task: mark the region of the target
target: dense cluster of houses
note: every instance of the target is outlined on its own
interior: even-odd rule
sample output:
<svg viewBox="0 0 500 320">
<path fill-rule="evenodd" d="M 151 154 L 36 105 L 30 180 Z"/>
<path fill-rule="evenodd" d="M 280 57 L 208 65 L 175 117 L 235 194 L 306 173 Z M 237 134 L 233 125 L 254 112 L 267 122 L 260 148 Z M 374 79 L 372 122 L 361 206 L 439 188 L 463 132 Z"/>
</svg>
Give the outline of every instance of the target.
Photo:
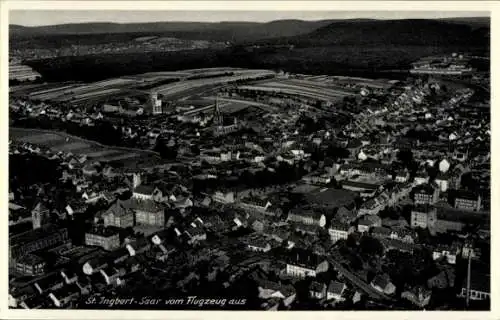
<svg viewBox="0 0 500 320">
<path fill-rule="evenodd" d="M 32 277 L 32 281 L 10 285 L 11 307 L 40 308 L 49 305 L 64 308 L 77 303 L 82 296 L 109 289 L 133 286 L 139 273 L 181 269 L 189 264 L 176 262 L 187 254 L 190 267 L 206 257 L 213 266 L 208 277 L 215 279 L 224 270 L 232 276 L 223 284 L 229 288 L 242 273 L 257 281 L 263 307 L 270 310 L 291 306 L 297 298 L 297 289 L 293 284 L 304 278 L 311 279 L 308 289 L 310 298 L 325 304 L 361 301 L 362 295 L 372 299 L 374 295 L 407 300 L 422 308 L 428 305 L 433 287 L 453 287 L 454 268 L 458 260 L 470 258 L 480 264 L 481 254 L 469 241 L 471 225 L 475 227 L 481 241 L 489 242 L 489 188 L 486 177 L 488 173 L 490 123 L 482 117 L 466 115 L 461 110 L 473 93 L 469 90 L 457 91 L 455 95 L 438 107 L 428 102 L 433 92 L 439 92 L 439 83 L 428 82 L 392 89 L 390 102 L 377 108 L 371 107 L 354 116 L 354 121 L 341 130 L 327 129 L 302 137 L 290 123 L 299 116 L 290 111 L 283 119 L 269 117 L 264 132 L 255 137 L 247 133 L 236 138 L 227 133 L 206 136 L 193 129 L 176 138 L 175 144 L 200 145 L 200 155 L 179 168 L 169 165 L 152 170 L 118 168 L 66 152 L 56 153 L 31 144 L 10 144 L 11 154 L 33 153 L 57 161 L 63 169 L 62 179 L 74 186 L 74 198 L 56 213 L 59 220 L 73 221 L 80 217 L 90 221 L 81 245 L 72 245 L 66 228 L 47 222 L 48 211 L 42 199 L 29 213 L 33 229 L 11 237 L 11 264 L 19 275 Z M 380 243 L 383 255 L 395 251 L 412 254 L 415 250 L 427 250 L 440 271 L 419 286 L 398 288 L 395 280 L 380 270 L 370 277 L 346 263 L 345 271 L 328 260 L 332 253 L 352 238 L 356 244 L 364 237 L 374 239 Z M 259 186 L 241 186 L 236 182 L 245 172 L 272 176 L 283 167 L 305 173 L 301 180 L 283 184 Z M 489 298 L 489 287 L 481 287 L 483 274 L 474 274 L 471 298 L 479 300 Z M 347 150 L 345 157 L 314 159 L 313 154 L 333 146 Z M 231 181 L 233 187 L 221 184 L 198 193 L 193 193 L 193 181 L 222 181 Z M 38 252 L 69 247 L 55 252 L 60 262 L 60 269 L 47 267 L 47 261 Z M 200 278 L 200 274 L 191 274 L 177 282 L 182 287 Z M 425 141 L 409 133 L 423 135 L 431 131 L 436 139 Z M 467 174 L 478 181 L 472 188 L 463 183 Z M 270 136 L 270 127 L 280 125 L 275 137 Z M 214 247 L 223 252 L 209 254 L 204 251 Z M 420 235 L 426 231 L 431 235 L 431 240 L 424 240 Z M 71 269 L 63 262 L 77 258 Z M 87 218 L 88 208 L 98 208 Z M 452 237 L 453 241 L 443 240 L 442 234 Z M 23 204 L 11 199 L 12 207 Z M 397 212 L 398 219 L 389 215 L 391 211 Z M 40 107 L 40 112 L 49 113 L 48 108 Z M 332 277 L 333 269 L 343 270 Z M 66 120 L 79 118 L 74 114 Z M 161 137 L 157 130 L 153 138 Z"/>
</svg>

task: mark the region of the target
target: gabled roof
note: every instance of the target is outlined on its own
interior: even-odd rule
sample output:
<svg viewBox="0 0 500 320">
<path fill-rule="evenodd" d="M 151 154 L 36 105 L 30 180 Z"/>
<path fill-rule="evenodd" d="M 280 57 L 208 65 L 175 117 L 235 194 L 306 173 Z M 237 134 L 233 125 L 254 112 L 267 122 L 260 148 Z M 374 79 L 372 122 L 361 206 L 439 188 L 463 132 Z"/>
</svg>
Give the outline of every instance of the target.
<svg viewBox="0 0 500 320">
<path fill-rule="evenodd" d="M 343 292 L 345 288 L 345 284 L 344 283 L 332 280 L 329 284 L 327 290 L 327 292 L 338 295 L 341 295 Z"/>
<path fill-rule="evenodd" d="M 376 276 L 375 277 L 372 281 L 372 284 L 381 288 L 384 289 L 391 283 L 390 278 L 387 274 L 380 274 Z"/>
<path fill-rule="evenodd" d="M 118 199 L 116 202 L 111 205 L 105 213 L 105 215 L 112 214 L 116 216 L 124 216 L 128 214 L 133 214 L 133 212 L 131 206 L 132 205 L 130 199 L 128 200 L 122 200 Z"/>
<path fill-rule="evenodd" d="M 149 185 L 140 185 L 134 189 L 134 193 L 136 193 L 146 195 L 151 195 L 156 187 Z"/>
<path fill-rule="evenodd" d="M 41 213 L 44 212 L 48 211 L 47 207 L 41 202 L 38 202 L 36 206 L 34 207 L 32 211 L 39 212 Z"/>
<path fill-rule="evenodd" d="M 313 281 L 310 283 L 309 290 L 313 292 L 318 292 L 322 293 L 325 289 L 326 285 L 324 283 L 320 283 L 316 281 Z"/>
</svg>

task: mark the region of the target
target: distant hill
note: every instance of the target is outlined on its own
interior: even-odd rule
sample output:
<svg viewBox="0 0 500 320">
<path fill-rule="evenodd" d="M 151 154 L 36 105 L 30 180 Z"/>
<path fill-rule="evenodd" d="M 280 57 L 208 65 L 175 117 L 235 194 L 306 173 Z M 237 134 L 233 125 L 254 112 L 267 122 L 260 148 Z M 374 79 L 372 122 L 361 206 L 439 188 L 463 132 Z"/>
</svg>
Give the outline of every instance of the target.
<svg viewBox="0 0 500 320">
<path fill-rule="evenodd" d="M 198 39 L 224 41 L 231 41 L 233 45 L 223 49 L 190 50 L 175 52 L 142 52 L 103 54 L 63 57 L 26 61 L 28 65 L 41 74 L 47 81 L 65 81 L 74 80 L 93 81 L 125 75 L 149 72 L 215 67 L 237 67 L 282 70 L 290 72 L 312 74 L 349 75 L 368 77 L 406 77 L 405 72 L 412 62 L 426 56 L 456 52 L 468 52 L 478 55 L 489 55 L 490 29 L 483 19 L 467 18 L 467 22 L 455 19 L 437 20 L 416 19 L 404 20 L 372 20 L 368 19 L 311 21 L 283 20 L 266 23 L 238 22 L 206 23 L 159 23 L 137 24 L 77 24 L 30 28 L 19 26 L 11 26 L 11 34 L 24 37 L 24 41 L 16 41 L 15 37 L 11 38 L 11 48 L 24 45 L 31 47 L 59 46 L 77 43 L 108 43 L 112 41 L 125 41 L 150 34 L 170 36 L 186 39 Z"/>
<path fill-rule="evenodd" d="M 30 27 L 15 25 L 10 25 L 9 35 L 14 38 L 37 37 L 43 36 L 44 37 L 56 35 L 78 35 L 122 33 L 148 33 L 161 34 L 186 39 L 241 42 L 266 38 L 294 36 L 308 33 L 331 23 L 334 20 L 305 21 L 299 20 L 279 20 L 266 23 L 246 22 L 225 22 L 213 23 L 191 22 L 171 22 L 137 23 L 122 24 L 116 23 L 90 23 L 64 24 L 48 26 Z"/>
<path fill-rule="evenodd" d="M 485 27 L 489 28 L 490 26 L 490 21 L 491 23 L 490 17 L 467 17 L 463 18 L 448 18 L 440 19 L 441 21 L 459 23 L 468 25 L 474 28 L 478 28 Z"/>
<path fill-rule="evenodd" d="M 408 19 L 406 20 L 370 20 L 354 21 L 350 20 L 333 22 L 312 32 L 307 34 L 275 39 L 266 39 L 258 41 L 257 44 L 280 45 L 293 45 L 301 47 L 343 45 L 411 45 L 434 46 L 465 45 L 489 45 L 489 27 L 473 27 L 469 24 L 436 20 L 418 19 Z"/>
</svg>

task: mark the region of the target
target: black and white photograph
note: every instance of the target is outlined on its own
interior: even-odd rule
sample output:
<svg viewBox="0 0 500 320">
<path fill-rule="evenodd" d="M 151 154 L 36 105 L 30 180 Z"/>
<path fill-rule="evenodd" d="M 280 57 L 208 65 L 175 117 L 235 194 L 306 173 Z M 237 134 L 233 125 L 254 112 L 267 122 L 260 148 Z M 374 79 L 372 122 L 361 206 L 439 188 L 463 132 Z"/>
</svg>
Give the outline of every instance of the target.
<svg viewBox="0 0 500 320">
<path fill-rule="evenodd" d="M 491 88 L 490 84 L 491 12 L 479 3 L 474 10 L 335 10 L 288 10 L 284 0 L 275 10 L 176 10 L 167 8 L 132 10 L 118 4 L 111 9 L 8 9 L 8 19 L 8 75 L 8 175 L 8 242 L 8 304 L 10 310 L 307 311 L 492 311 L 491 224 Z"/>
</svg>

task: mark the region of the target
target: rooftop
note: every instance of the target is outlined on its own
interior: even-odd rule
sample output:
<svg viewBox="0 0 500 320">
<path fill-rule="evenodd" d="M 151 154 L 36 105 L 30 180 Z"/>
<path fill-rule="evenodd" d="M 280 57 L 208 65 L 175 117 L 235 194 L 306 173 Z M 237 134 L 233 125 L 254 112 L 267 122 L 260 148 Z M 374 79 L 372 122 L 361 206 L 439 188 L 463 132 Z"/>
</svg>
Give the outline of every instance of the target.
<svg viewBox="0 0 500 320">
<path fill-rule="evenodd" d="M 49 224 L 37 229 L 27 231 L 23 233 L 15 235 L 9 238 L 11 247 L 16 245 L 23 244 L 50 236 L 59 232 L 63 232 L 67 229 L 61 228 L 51 224 Z"/>
</svg>

